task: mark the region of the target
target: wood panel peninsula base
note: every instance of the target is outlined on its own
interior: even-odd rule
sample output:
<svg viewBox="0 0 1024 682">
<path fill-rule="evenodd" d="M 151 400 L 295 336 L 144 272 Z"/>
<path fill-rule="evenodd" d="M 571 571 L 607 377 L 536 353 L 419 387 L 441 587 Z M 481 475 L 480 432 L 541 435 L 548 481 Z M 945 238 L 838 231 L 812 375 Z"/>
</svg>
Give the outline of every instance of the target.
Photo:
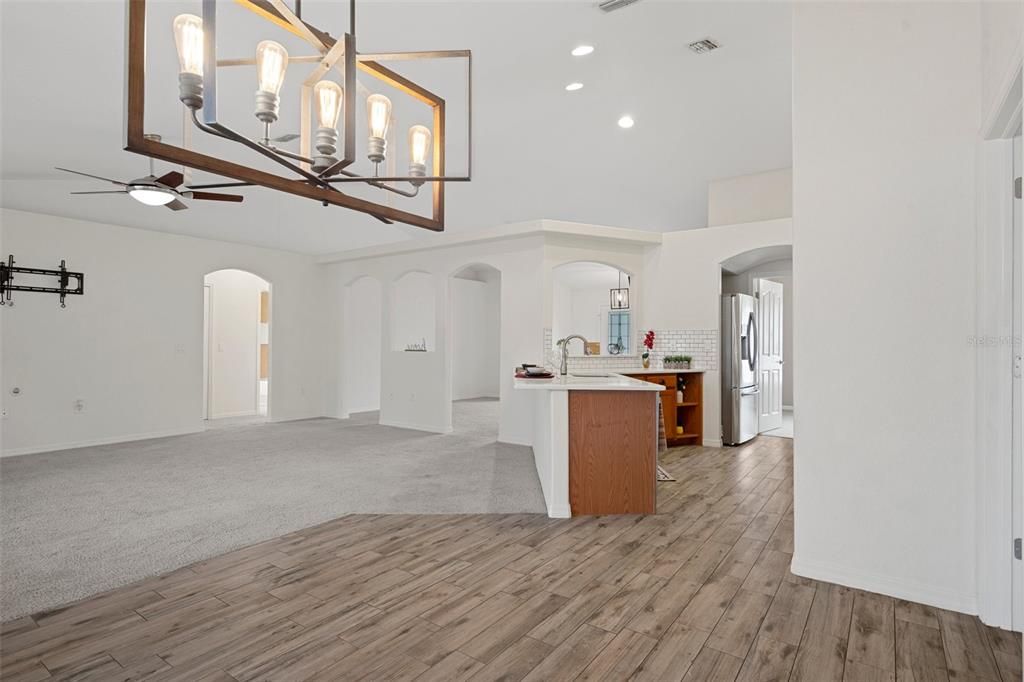
<svg viewBox="0 0 1024 682">
<path fill-rule="evenodd" d="M 659 395 L 663 386 L 615 374 L 603 376 L 570 376 L 546 380 L 514 379 L 515 388 L 534 392 L 534 457 L 549 516 L 559 518 L 584 515 L 648 514 L 656 512 L 656 480 Z"/>
</svg>

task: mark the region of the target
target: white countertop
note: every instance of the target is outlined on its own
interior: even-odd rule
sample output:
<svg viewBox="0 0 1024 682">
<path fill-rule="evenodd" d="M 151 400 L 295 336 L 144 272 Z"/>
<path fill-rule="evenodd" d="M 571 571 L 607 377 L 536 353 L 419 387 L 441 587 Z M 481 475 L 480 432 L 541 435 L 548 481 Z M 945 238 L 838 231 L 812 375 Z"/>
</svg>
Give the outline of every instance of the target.
<svg viewBox="0 0 1024 682">
<path fill-rule="evenodd" d="M 564 390 L 634 391 L 661 391 L 665 388 L 660 385 L 628 377 L 617 373 L 581 370 L 564 376 L 556 376 L 550 379 L 530 379 L 514 378 L 514 389 L 559 391 Z M 605 374 L 605 376 L 584 376 L 588 375 Z"/>
<path fill-rule="evenodd" d="M 630 375 L 637 374 L 676 374 L 703 373 L 707 370 L 699 369 L 682 369 L 646 368 L 638 368 L 616 369 L 615 371 L 620 374 Z"/>
</svg>

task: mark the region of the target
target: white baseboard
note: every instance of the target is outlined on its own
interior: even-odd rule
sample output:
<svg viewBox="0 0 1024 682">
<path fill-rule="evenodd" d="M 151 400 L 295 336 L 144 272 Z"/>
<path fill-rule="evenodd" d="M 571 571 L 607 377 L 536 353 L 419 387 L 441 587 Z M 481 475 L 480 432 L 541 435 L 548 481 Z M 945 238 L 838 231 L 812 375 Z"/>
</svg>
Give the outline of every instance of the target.
<svg viewBox="0 0 1024 682">
<path fill-rule="evenodd" d="M 497 442 L 499 443 L 520 446 L 528 447 L 532 447 L 532 442 L 521 441 L 504 437 L 500 433 Z"/>
<path fill-rule="evenodd" d="M 791 570 L 794 574 L 804 577 L 886 595 L 944 609 L 973 615 L 977 615 L 977 603 L 975 595 L 951 592 L 945 589 L 890 576 L 849 569 L 845 567 L 821 562 L 803 561 L 794 555 L 791 565 Z"/>
<path fill-rule="evenodd" d="M 570 505 L 547 505 L 548 516 L 551 518 L 570 518 L 572 515 Z"/>
<path fill-rule="evenodd" d="M 703 447 L 723 447 L 723 443 L 721 438 L 715 439 L 704 439 L 702 443 Z"/>
<path fill-rule="evenodd" d="M 3 450 L 0 457 L 10 457 L 51 452 L 73 449 L 113 444 L 200 433 L 206 429 L 201 425 L 196 427 L 160 431 L 70 442 L 50 444 L 21 448 Z"/>
<path fill-rule="evenodd" d="M 792 405 L 782 405 L 782 410 L 785 411 L 790 411 L 790 413 L 794 409 Z"/>
<path fill-rule="evenodd" d="M 452 432 L 452 428 L 448 427 L 443 429 L 439 429 L 435 426 L 430 426 L 406 423 L 396 421 L 380 419 L 379 425 L 427 432 L 443 434 L 448 434 Z"/>
<path fill-rule="evenodd" d="M 258 412 L 257 410 L 243 410 L 245 411 L 233 412 L 216 414 L 210 416 L 210 420 L 224 419 L 249 416 L 257 416 Z"/>
</svg>

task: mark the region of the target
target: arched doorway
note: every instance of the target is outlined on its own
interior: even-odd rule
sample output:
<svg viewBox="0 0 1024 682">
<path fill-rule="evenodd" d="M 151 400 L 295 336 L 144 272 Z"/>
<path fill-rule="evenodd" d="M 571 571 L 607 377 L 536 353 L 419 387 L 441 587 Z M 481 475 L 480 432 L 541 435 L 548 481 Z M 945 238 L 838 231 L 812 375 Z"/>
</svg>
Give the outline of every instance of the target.
<svg viewBox="0 0 1024 682">
<path fill-rule="evenodd" d="M 562 353 L 557 341 L 571 335 L 582 336 L 587 344 L 574 342 L 568 345 L 569 358 L 593 357 L 624 358 L 638 355 L 636 332 L 638 300 L 632 274 L 617 266 L 595 261 L 574 261 L 557 265 L 552 269 L 551 304 L 551 338 L 547 346 L 551 361 L 558 364 Z"/>
<path fill-rule="evenodd" d="M 255 274 L 239 269 L 222 269 L 204 275 L 204 343 L 203 366 L 204 370 L 203 417 L 211 425 L 265 421 L 270 413 L 271 370 L 270 365 L 271 319 L 271 283 Z"/>
<path fill-rule="evenodd" d="M 475 263 L 461 267 L 449 277 L 450 340 L 452 413 L 452 431 L 478 431 L 483 435 L 492 433 L 496 441 L 500 414 L 501 358 L 501 274 L 498 269 L 486 264 Z"/>
<path fill-rule="evenodd" d="M 754 310 L 756 322 L 756 369 L 754 376 L 756 391 L 756 424 L 747 426 L 744 432 L 789 438 L 794 436 L 793 372 L 794 368 L 792 311 L 793 305 L 792 245 L 778 245 L 744 251 L 721 262 L 722 278 L 721 291 L 724 297 L 747 297 Z M 721 349 L 723 426 L 735 426 L 741 409 L 736 396 L 751 392 L 749 387 L 726 385 L 732 375 L 728 369 L 733 361 L 726 347 L 731 336 L 729 309 L 723 305 L 720 323 L 720 337 L 724 342 Z M 737 442 L 734 433 L 732 441 L 723 432 L 724 442 Z M 742 330 L 737 330 L 736 337 L 742 338 Z"/>
</svg>

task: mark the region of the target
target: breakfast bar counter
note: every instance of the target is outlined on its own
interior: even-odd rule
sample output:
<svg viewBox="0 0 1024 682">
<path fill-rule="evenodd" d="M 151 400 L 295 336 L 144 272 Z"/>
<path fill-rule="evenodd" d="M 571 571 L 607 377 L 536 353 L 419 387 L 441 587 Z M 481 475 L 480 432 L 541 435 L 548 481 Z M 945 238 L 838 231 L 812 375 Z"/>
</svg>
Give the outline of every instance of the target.
<svg viewBox="0 0 1024 682">
<path fill-rule="evenodd" d="M 663 386 L 617 374 L 580 372 L 548 379 L 515 378 L 514 389 L 534 392 L 534 456 L 549 516 L 558 518 L 583 515 L 626 514 L 647 514 L 655 512 L 659 394 Z"/>
</svg>

